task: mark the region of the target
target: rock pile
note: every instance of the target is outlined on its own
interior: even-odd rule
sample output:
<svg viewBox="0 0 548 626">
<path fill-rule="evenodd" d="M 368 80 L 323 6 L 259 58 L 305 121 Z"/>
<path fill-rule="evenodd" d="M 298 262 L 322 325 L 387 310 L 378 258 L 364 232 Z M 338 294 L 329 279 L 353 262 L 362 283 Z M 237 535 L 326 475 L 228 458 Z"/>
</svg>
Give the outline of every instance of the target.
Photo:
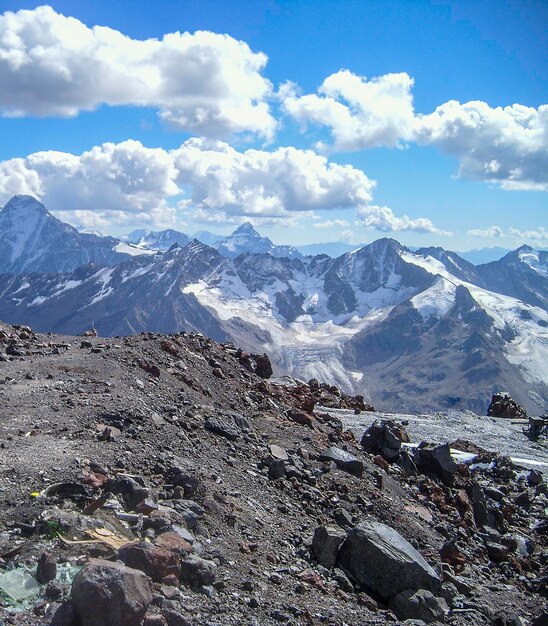
<svg viewBox="0 0 548 626">
<path fill-rule="evenodd" d="M 494 393 L 493 395 L 487 411 L 487 416 L 495 417 L 517 419 L 526 419 L 527 415 L 524 409 L 512 399 L 509 393 L 505 392 Z"/>
</svg>

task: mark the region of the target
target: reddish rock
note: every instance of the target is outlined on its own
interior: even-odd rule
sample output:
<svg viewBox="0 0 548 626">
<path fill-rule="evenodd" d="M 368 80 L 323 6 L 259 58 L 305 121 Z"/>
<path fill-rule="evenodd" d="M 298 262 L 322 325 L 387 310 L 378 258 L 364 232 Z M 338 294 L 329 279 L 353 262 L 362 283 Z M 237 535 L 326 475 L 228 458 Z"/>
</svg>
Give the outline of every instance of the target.
<svg viewBox="0 0 548 626">
<path fill-rule="evenodd" d="M 155 541 L 155 545 L 161 548 L 178 554 L 184 556 L 186 556 L 192 552 L 192 547 L 190 543 L 184 539 L 178 534 L 175 532 L 169 531 L 159 535 Z"/>
<path fill-rule="evenodd" d="M 149 578 L 141 571 L 133 569 L 119 563 L 92 559 L 76 576 L 73 582 L 71 592 L 72 606 L 82 626 L 137 626 L 141 625 L 153 597 Z"/>
<path fill-rule="evenodd" d="M 175 553 L 160 547 L 144 542 L 137 544 L 131 544 L 123 546 L 119 551 L 118 555 L 120 560 L 129 567 L 143 571 L 146 574 L 155 582 L 161 582 L 166 576 L 173 575 L 179 577 L 180 573 L 180 559 Z"/>
</svg>

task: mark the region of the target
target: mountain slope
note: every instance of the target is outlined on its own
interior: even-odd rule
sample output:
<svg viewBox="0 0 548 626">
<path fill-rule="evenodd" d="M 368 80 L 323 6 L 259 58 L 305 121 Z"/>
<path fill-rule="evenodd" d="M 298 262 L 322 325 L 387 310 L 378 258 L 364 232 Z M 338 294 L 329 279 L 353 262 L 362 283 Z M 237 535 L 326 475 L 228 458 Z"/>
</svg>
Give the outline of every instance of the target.
<svg viewBox="0 0 548 626">
<path fill-rule="evenodd" d="M 477 273 L 485 287 L 493 291 L 518 298 L 524 301 L 537 306 L 548 307 L 548 252 L 535 250 L 529 246 L 525 245 L 505 255 L 502 259 L 476 267 Z"/>
<path fill-rule="evenodd" d="M 464 280 L 471 270 L 455 255 L 438 251 L 414 253 L 390 239 L 383 239 L 335 259 L 323 256 L 288 259 L 265 254 L 243 254 L 234 259 L 223 257 L 217 251 L 196 241 L 151 257 L 135 257 L 115 267 L 86 266 L 75 272 L 58 276 L 42 275 L 0 276 L 0 318 L 16 323 L 28 323 L 39 330 L 78 333 L 94 324 L 101 335 L 119 335 L 151 330 L 169 332 L 185 329 L 198 330 L 218 339 L 230 339 L 252 351 L 268 351 L 280 374 L 334 381 L 345 390 L 365 394 L 383 408 L 470 408 L 483 412 L 492 391 L 507 389 L 532 412 L 543 412 L 547 401 L 548 315 L 544 309 Z"/>
<path fill-rule="evenodd" d="M 93 234 L 81 233 L 71 226 L 58 220 L 39 202 L 31 196 L 18 195 L 12 198 L 0 212 L 0 272 L 62 272 L 71 271 L 82 265 L 89 263 L 108 264 L 116 264 L 140 252 L 112 237 L 103 237 Z"/>
</svg>

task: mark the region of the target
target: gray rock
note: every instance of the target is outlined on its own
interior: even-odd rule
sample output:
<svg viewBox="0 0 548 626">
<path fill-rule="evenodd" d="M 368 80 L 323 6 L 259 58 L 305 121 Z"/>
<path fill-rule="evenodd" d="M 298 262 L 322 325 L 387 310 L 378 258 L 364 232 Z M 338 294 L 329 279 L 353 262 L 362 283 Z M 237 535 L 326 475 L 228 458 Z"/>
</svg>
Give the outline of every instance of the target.
<svg viewBox="0 0 548 626">
<path fill-rule="evenodd" d="M 275 444 L 271 444 L 269 447 L 269 451 L 272 457 L 275 459 L 286 461 L 290 458 L 289 457 L 285 448 Z"/>
<path fill-rule="evenodd" d="M 338 550 L 346 538 L 346 532 L 340 527 L 333 525 L 320 526 L 315 530 L 312 542 L 311 550 L 313 555 L 319 564 L 327 568 L 333 567 L 337 560 Z"/>
<path fill-rule="evenodd" d="M 394 461 L 399 458 L 402 441 L 409 442 L 410 438 L 404 428 L 399 424 L 391 420 L 375 420 L 371 426 L 365 431 L 362 437 L 361 442 L 362 447 L 368 452 L 374 454 L 380 454 L 386 461 Z"/>
<path fill-rule="evenodd" d="M 357 582 L 365 586 L 386 600 L 403 590 L 423 588 L 436 593 L 442 584 L 437 574 L 417 550 L 394 529 L 384 524 L 370 520 L 359 524 L 349 532 L 346 539 L 339 549 L 337 564 Z"/>
<path fill-rule="evenodd" d="M 192 530 L 199 524 L 200 520 L 205 514 L 205 510 L 199 504 L 192 500 L 181 500 L 179 499 L 171 501 L 173 508 L 181 515 L 186 525 L 187 529 Z"/>
<path fill-rule="evenodd" d="M 235 440 L 239 438 L 240 434 L 234 423 L 231 424 L 227 421 L 222 420 L 217 417 L 209 417 L 205 422 L 205 428 L 213 432 L 230 440 Z"/>
<path fill-rule="evenodd" d="M 181 572 L 180 579 L 183 584 L 193 589 L 199 589 L 206 586 L 212 585 L 216 577 L 216 564 L 212 561 L 204 559 L 195 555 L 190 555 L 181 562 Z"/>
<path fill-rule="evenodd" d="M 353 474 L 360 475 L 363 473 L 365 467 L 363 462 L 358 460 L 358 459 L 349 453 L 339 448 L 332 446 L 322 452 L 318 458 L 322 461 L 332 461 L 341 469 Z"/>
<path fill-rule="evenodd" d="M 128 511 L 132 511 L 142 502 L 150 496 L 149 490 L 136 480 L 132 478 L 124 476 L 119 476 L 109 480 L 106 486 L 107 490 L 116 495 L 119 495 L 122 499 L 124 506 Z"/>
<path fill-rule="evenodd" d="M 73 626 L 75 622 L 75 615 L 72 603 L 70 600 L 62 603 L 59 607 L 55 612 L 50 623 L 50 626 Z"/>
<path fill-rule="evenodd" d="M 476 481 L 472 485 L 471 496 L 474 519 L 476 526 L 481 527 L 486 526 L 488 522 L 487 505 L 484 492 L 481 486 Z"/>
<path fill-rule="evenodd" d="M 276 480 L 276 479 L 284 477 L 286 474 L 285 462 L 281 459 L 277 459 L 272 461 L 268 467 L 268 475 L 271 480 Z"/>
<path fill-rule="evenodd" d="M 415 451 L 414 456 L 414 461 L 418 469 L 425 473 L 432 473 L 438 476 L 445 484 L 449 485 L 453 484 L 454 476 L 457 470 L 457 465 L 452 458 L 450 452 L 449 444 L 437 445 L 425 442 L 421 442 Z"/>
<path fill-rule="evenodd" d="M 135 626 L 141 623 L 152 600 L 151 583 L 149 578 L 141 571 L 129 568 L 122 564 L 101 560 L 92 559 L 82 568 L 73 581 L 71 592 L 72 605 L 83 626 Z"/>
<path fill-rule="evenodd" d="M 402 591 L 393 597 L 389 604 L 390 609 L 401 619 L 417 619 L 422 620 L 427 623 L 445 621 L 445 617 L 449 611 L 449 607 L 443 598 L 439 598 L 433 595 L 430 591 L 422 589 L 415 591 L 411 589 Z"/>
<path fill-rule="evenodd" d="M 336 582 L 342 590 L 348 593 L 354 593 L 354 588 L 351 582 L 344 572 L 338 568 L 334 568 L 332 575 L 332 579 Z"/>
</svg>

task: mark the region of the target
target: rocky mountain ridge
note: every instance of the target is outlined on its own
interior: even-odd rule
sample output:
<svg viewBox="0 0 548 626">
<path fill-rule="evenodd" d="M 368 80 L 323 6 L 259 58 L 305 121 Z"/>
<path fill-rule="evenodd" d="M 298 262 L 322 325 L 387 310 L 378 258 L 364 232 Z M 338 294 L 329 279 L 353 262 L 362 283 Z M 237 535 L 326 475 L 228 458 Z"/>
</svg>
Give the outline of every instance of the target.
<svg viewBox="0 0 548 626">
<path fill-rule="evenodd" d="M 441 408 L 467 408 L 483 414 L 485 399 L 497 391 L 509 390 L 530 413 L 544 413 L 547 401 L 548 279 L 546 253 L 524 246 L 495 263 L 475 267 L 454 253 L 437 247 L 411 251 L 392 239 L 382 239 L 334 259 L 323 254 L 313 257 L 278 257 L 271 254 L 271 241 L 262 237 L 249 225 L 243 225 L 232 239 L 232 253 L 244 239 L 266 245 L 270 252 L 227 256 L 195 240 L 180 247 L 171 235 L 162 241 L 171 248 L 161 253 L 122 256 L 117 265 L 87 265 L 63 274 L 20 273 L 0 275 L 0 318 L 16 323 L 28 323 L 40 330 L 75 334 L 94 325 L 101 335 L 122 335 L 145 331 L 174 332 L 183 329 L 204 332 L 218 340 L 232 339 L 253 352 L 269 351 L 279 373 L 333 381 L 349 392 L 362 394 L 384 408 L 414 411 Z M 220 247 L 231 248 L 225 239 Z"/>
<path fill-rule="evenodd" d="M 250 355 L 230 343 L 218 344 L 200 333 L 148 334 L 106 339 L 35 334 L 29 327 L 0 325 L 1 397 L 3 408 L 0 433 L 0 620 L 25 626 L 198 626 L 202 624 L 320 626 L 401 624 L 410 619 L 452 626 L 543 625 L 547 582 L 541 573 L 546 564 L 546 485 L 540 472 L 523 470 L 508 459 L 461 441 L 450 445 L 471 451 L 469 464 L 454 462 L 448 445 L 421 444 L 410 454 L 404 425 L 391 422 L 375 423 L 358 440 L 332 412 L 340 407 L 366 410 L 363 399 L 346 397 L 335 386 L 270 379 L 264 355 Z"/>
</svg>

